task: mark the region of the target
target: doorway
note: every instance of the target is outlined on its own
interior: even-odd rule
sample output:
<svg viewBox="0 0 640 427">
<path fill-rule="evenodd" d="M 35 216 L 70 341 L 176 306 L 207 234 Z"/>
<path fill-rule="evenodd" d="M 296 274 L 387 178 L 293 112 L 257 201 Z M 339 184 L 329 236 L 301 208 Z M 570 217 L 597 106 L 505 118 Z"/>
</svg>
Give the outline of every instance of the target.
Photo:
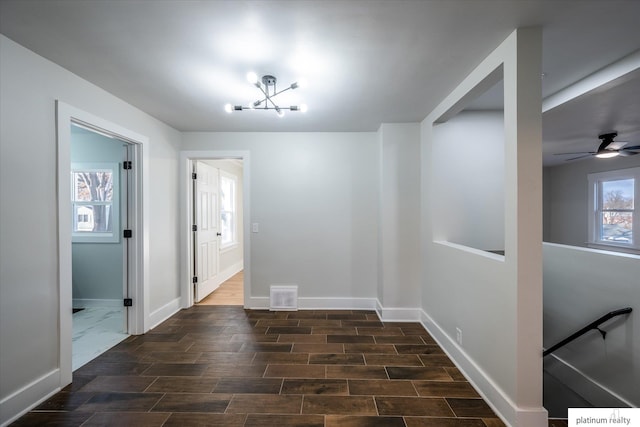
<svg viewBox="0 0 640 427">
<path fill-rule="evenodd" d="M 128 208 L 128 185 L 132 168 L 126 168 L 132 144 L 113 135 L 97 131 L 87 126 L 71 121 L 71 172 L 72 272 L 72 303 L 73 310 L 72 367 L 74 371 L 129 336 L 125 307 L 123 301 L 128 292 L 128 279 L 126 272 L 128 267 L 127 240 L 121 231 L 127 228 Z"/>
<path fill-rule="evenodd" d="M 205 305 L 244 305 L 243 244 L 243 163 L 241 159 L 201 159 L 193 162 L 192 221 L 193 257 L 192 261 L 194 302 Z"/>
<path fill-rule="evenodd" d="M 147 198 L 143 199 L 143 171 L 148 164 L 148 156 L 142 147 L 149 142 L 147 138 L 86 112 L 56 101 L 57 124 L 58 206 L 59 294 L 60 386 L 64 387 L 72 382 L 72 373 L 82 361 L 74 361 L 75 344 L 81 334 L 74 335 L 74 316 L 96 317 L 106 321 L 111 337 L 111 344 L 102 347 L 104 351 L 130 334 L 139 334 L 145 331 L 145 315 L 147 288 L 144 260 L 148 237 L 144 230 L 148 213 Z M 73 153 L 73 139 L 79 140 L 81 154 Z M 85 331 L 83 335 L 98 338 L 98 331 L 95 327 L 92 332 Z M 111 151 L 114 158 L 98 155 L 104 150 Z M 103 308 L 110 313 L 95 313 L 94 307 Z M 92 346 L 96 354 L 98 345 L 94 342 Z M 88 139 L 93 141 L 91 146 L 85 145 Z M 148 195 L 145 181 L 144 189 Z"/>
<path fill-rule="evenodd" d="M 198 303 L 209 305 L 240 305 L 250 308 L 250 238 L 249 234 L 250 202 L 249 186 L 250 166 L 249 151 L 182 151 L 181 156 L 181 186 L 183 190 L 183 201 L 181 214 L 183 259 L 182 264 L 182 304 L 184 309 Z M 208 195 L 203 195 L 207 191 L 203 185 L 216 186 Z M 203 234 L 209 232 L 209 238 Z M 205 177 L 209 184 L 204 184 Z"/>
</svg>

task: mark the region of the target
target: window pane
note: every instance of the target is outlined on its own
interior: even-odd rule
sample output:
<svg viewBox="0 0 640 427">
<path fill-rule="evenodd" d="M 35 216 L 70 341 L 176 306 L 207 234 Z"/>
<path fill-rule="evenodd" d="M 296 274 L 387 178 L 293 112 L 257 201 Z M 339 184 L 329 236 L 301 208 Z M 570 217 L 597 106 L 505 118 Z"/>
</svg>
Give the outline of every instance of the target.
<svg viewBox="0 0 640 427">
<path fill-rule="evenodd" d="M 603 181 L 602 184 L 603 210 L 616 210 L 614 209 L 630 210 L 634 209 L 634 179 L 624 179 L 622 180 Z"/>
<path fill-rule="evenodd" d="M 221 188 L 221 209 L 228 211 L 233 211 L 233 202 L 234 182 L 226 177 L 221 177 L 220 190 Z"/>
<path fill-rule="evenodd" d="M 72 196 L 74 201 L 113 201 L 113 171 L 74 171 L 72 174 L 73 192 Z"/>
<path fill-rule="evenodd" d="M 233 233 L 234 228 L 233 225 L 233 216 L 231 212 L 221 211 L 221 227 L 222 237 L 221 242 L 224 246 L 224 244 L 232 243 L 234 238 Z"/>
<path fill-rule="evenodd" d="M 74 205 L 73 210 L 73 217 L 74 221 L 73 228 L 73 232 L 89 232 L 112 233 L 111 206 L 107 205 Z"/>
<path fill-rule="evenodd" d="M 629 244 L 633 243 L 633 212 L 616 212 L 606 211 L 601 213 L 601 240 L 603 241 Z"/>
</svg>

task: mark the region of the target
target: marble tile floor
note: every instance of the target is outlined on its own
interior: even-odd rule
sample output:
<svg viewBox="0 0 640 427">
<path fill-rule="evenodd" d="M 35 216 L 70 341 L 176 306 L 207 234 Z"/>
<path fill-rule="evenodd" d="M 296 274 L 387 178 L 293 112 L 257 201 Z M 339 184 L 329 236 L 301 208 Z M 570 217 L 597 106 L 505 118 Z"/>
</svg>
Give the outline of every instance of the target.
<svg viewBox="0 0 640 427">
<path fill-rule="evenodd" d="M 179 312 L 145 335 L 131 336 L 73 373 L 73 383 L 16 421 L 14 427 L 47 425 L 68 426 L 233 426 L 237 427 L 266 426 L 369 427 L 504 427 L 502 422 L 420 324 L 381 322 L 374 311 L 314 310 L 291 312 L 274 312 L 263 310 L 247 310 L 237 306 L 196 306 Z"/>
<path fill-rule="evenodd" d="M 125 311 L 124 307 L 88 307 L 73 314 L 72 359 L 72 370 L 75 371 L 112 347 L 130 336 L 124 332 L 124 319 Z"/>
</svg>

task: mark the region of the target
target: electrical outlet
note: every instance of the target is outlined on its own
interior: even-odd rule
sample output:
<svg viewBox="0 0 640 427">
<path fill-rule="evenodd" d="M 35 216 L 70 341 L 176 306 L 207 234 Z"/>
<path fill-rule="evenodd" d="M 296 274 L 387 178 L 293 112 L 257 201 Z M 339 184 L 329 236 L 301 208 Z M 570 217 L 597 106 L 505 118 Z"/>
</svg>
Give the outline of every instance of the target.
<svg viewBox="0 0 640 427">
<path fill-rule="evenodd" d="M 462 346 L 462 331 L 461 329 L 457 327 L 456 330 L 456 340 L 460 346 L 461 344 Z"/>
</svg>

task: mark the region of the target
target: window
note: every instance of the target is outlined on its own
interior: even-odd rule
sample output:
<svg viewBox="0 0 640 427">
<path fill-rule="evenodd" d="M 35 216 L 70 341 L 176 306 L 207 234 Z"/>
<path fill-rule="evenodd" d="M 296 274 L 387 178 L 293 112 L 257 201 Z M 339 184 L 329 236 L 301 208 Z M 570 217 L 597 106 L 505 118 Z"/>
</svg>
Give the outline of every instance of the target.
<svg viewBox="0 0 640 427">
<path fill-rule="evenodd" d="M 237 244 L 237 228 L 236 195 L 237 179 L 235 176 L 220 170 L 220 209 L 221 239 L 221 249 L 223 249 Z"/>
<path fill-rule="evenodd" d="M 640 167 L 621 170 L 589 174 L 589 204 L 590 208 L 589 221 L 589 243 L 596 246 L 603 245 L 636 250 L 640 248 L 640 215 L 636 210 L 636 201 L 640 194 Z"/>
<path fill-rule="evenodd" d="M 108 164 L 73 164 L 71 174 L 72 216 L 73 220 L 72 229 L 72 242 L 119 242 L 119 164 Z"/>
</svg>

